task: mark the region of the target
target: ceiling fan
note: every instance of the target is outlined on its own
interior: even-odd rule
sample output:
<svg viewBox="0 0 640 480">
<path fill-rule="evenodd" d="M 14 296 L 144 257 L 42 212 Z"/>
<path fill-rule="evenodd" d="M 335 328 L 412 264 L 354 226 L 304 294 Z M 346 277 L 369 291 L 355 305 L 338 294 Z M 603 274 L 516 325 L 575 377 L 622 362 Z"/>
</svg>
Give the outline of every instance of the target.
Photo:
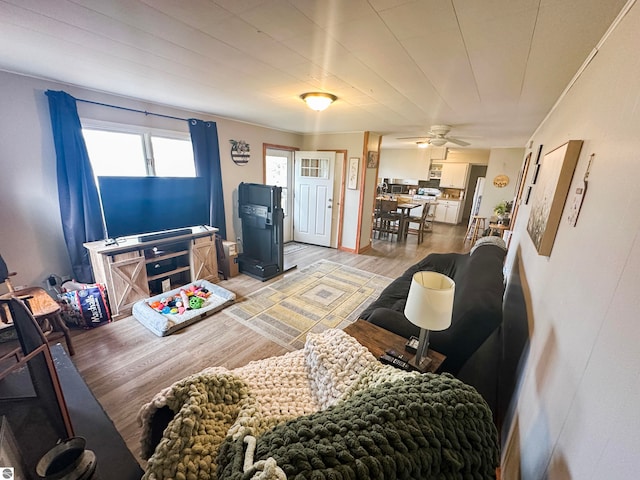
<svg viewBox="0 0 640 480">
<path fill-rule="evenodd" d="M 425 139 L 415 143 L 420 144 L 427 144 L 435 146 L 442 146 L 449 142 L 461 146 L 467 146 L 471 144 L 458 138 L 446 136 L 451 131 L 452 127 L 449 125 L 432 125 L 426 135 L 418 137 L 406 137 L 398 138 L 399 140 L 406 139 Z"/>
</svg>

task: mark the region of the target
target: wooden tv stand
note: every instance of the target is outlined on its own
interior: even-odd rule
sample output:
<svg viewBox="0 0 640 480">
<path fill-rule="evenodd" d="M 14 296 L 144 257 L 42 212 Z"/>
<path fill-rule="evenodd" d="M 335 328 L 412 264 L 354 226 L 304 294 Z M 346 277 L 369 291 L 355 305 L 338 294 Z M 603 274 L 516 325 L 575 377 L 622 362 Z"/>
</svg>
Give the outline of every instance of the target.
<svg viewBox="0 0 640 480">
<path fill-rule="evenodd" d="M 218 272 L 215 236 L 218 229 L 211 227 L 192 227 L 192 233 L 179 232 L 175 237 L 169 232 L 157 232 L 151 241 L 140 241 L 139 236 L 121 237 L 115 244 L 102 240 L 83 244 L 90 254 L 90 259 L 96 282 L 105 284 L 108 292 L 111 315 L 115 319 L 130 315 L 134 303 L 140 300 L 162 292 L 163 283 L 169 290 L 202 278 L 213 283 L 218 282 Z"/>
</svg>

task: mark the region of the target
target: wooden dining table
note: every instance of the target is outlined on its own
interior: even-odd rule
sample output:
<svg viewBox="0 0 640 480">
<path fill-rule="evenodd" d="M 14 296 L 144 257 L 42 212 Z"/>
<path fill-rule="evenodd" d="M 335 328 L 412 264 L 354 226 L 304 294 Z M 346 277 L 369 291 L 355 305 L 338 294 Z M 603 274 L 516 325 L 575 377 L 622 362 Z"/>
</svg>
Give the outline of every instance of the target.
<svg viewBox="0 0 640 480">
<path fill-rule="evenodd" d="M 397 238 L 402 240 L 406 239 L 405 228 L 407 228 L 407 222 L 405 222 L 405 218 L 408 218 L 411 210 L 424 205 L 424 203 L 398 203 L 397 209 L 400 213 L 400 218 Z"/>
</svg>

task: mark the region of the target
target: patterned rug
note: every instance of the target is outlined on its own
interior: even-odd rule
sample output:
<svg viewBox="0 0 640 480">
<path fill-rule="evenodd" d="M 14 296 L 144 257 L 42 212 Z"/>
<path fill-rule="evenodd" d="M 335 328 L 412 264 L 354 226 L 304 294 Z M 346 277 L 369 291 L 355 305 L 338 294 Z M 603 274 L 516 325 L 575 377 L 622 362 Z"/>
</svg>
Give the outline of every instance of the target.
<svg viewBox="0 0 640 480">
<path fill-rule="evenodd" d="M 245 325 L 290 350 L 296 350 L 303 346 L 308 332 L 320 332 L 330 328 L 344 328 L 357 319 L 361 311 L 379 296 L 380 292 L 390 283 L 392 279 L 329 261 L 321 260 L 307 267 L 288 274 L 283 278 L 253 293 L 243 300 L 227 308 L 225 312 Z"/>
</svg>

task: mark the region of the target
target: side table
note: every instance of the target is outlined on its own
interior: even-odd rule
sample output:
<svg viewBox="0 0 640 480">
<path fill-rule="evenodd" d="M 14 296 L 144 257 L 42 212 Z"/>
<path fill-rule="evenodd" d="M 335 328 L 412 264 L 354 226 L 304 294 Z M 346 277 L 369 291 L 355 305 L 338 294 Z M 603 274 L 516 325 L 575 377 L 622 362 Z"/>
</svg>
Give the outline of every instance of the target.
<svg viewBox="0 0 640 480">
<path fill-rule="evenodd" d="M 414 356 L 405 350 L 405 346 L 407 339 L 364 320 L 359 319 L 345 328 L 344 331 L 356 339 L 360 344 L 364 346 L 378 359 L 386 350 L 392 349 L 407 356 L 407 360 L 413 360 Z M 427 355 L 431 360 L 428 369 L 429 372 L 436 372 L 446 357 L 446 356 L 429 348 Z"/>
</svg>

